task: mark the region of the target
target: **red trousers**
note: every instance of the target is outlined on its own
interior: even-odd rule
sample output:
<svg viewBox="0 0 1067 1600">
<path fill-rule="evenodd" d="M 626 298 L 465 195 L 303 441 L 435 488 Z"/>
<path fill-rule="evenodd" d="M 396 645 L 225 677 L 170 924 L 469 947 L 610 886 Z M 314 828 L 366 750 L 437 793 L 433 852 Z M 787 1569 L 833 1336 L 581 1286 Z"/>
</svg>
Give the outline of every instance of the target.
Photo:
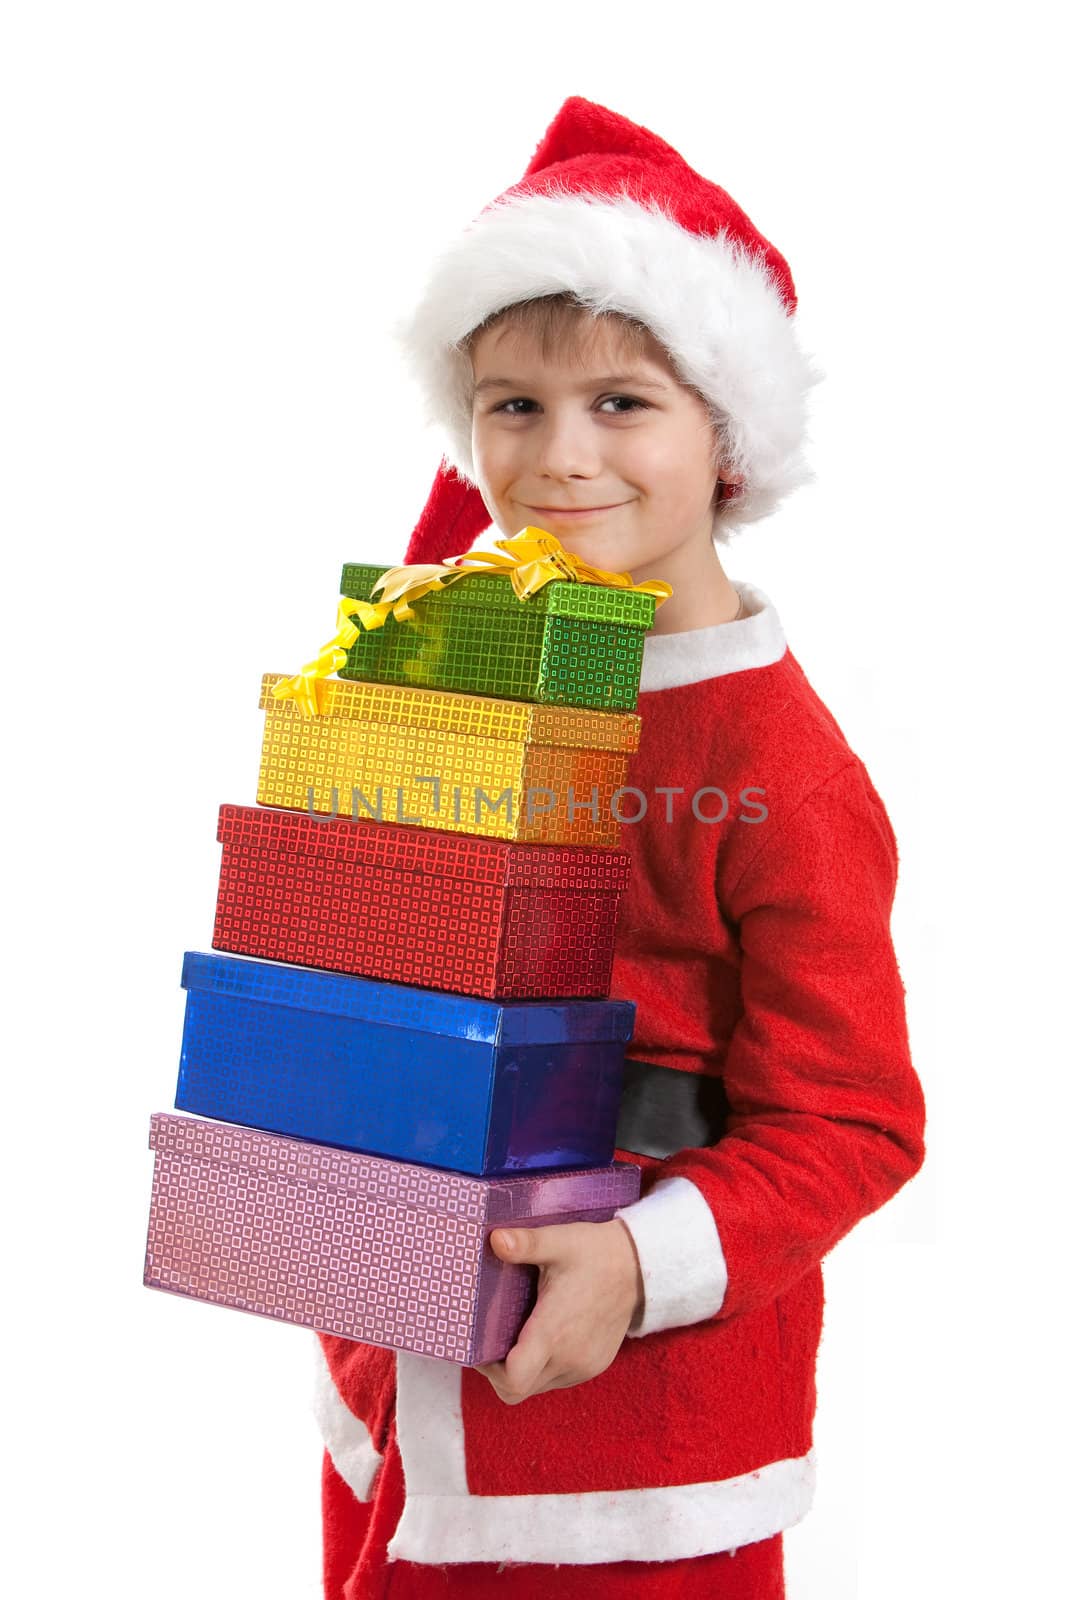
<svg viewBox="0 0 1067 1600">
<path fill-rule="evenodd" d="M 620 1600 L 785 1600 L 782 1535 L 738 1548 L 733 1556 L 726 1552 L 667 1562 L 623 1562 L 597 1565 L 501 1564 L 490 1562 L 434 1566 L 387 1559 L 386 1547 L 396 1528 L 404 1503 L 403 1470 L 395 1441 L 395 1420 L 391 1427 L 371 1502 L 360 1502 L 336 1472 L 327 1453 L 323 1461 L 324 1594 L 327 1600 L 446 1600 L 455 1596 L 476 1600 Z"/>
</svg>

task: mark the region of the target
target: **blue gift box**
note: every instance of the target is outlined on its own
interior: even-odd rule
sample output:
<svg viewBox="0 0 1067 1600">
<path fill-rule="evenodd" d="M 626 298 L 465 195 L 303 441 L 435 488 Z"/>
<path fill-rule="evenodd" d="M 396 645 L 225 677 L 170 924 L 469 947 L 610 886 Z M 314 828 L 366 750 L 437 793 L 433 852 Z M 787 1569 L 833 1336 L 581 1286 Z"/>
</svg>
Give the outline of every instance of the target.
<svg viewBox="0 0 1067 1600">
<path fill-rule="evenodd" d="M 175 1108 L 210 1118 L 372 1154 L 483 1176 L 519 1171 L 600 1166 L 613 1162 L 625 1048 L 632 1036 L 635 1005 L 623 1000 L 522 1001 L 500 1002 L 234 956 L 188 951 L 183 965 L 186 1011 Z"/>
</svg>

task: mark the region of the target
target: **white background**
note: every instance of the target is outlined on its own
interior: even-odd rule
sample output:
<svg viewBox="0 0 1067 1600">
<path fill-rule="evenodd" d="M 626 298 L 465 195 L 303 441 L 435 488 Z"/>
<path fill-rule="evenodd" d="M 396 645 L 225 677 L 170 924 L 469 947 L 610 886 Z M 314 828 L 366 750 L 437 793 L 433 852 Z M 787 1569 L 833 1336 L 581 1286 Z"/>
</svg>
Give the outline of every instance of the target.
<svg viewBox="0 0 1067 1600">
<path fill-rule="evenodd" d="M 5 1347 L 6 1593 L 19 1596 L 89 1595 L 310 1600 L 319 1593 L 318 1444 L 309 1412 L 310 1333 L 147 1292 L 140 1284 L 149 1184 L 148 1113 L 172 1106 L 183 1010 L 181 952 L 211 945 L 219 803 L 255 800 L 262 671 L 294 671 L 330 633 L 342 560 L 400 561 L 440 453 L 386 330 L 408 305 L 433 251 L 520 174 L 562 99 L 577 92 L 652 128 L 737 199 L 794 268 L 800 334 L 828 375 L 813 397 L 812 456 L 820 479 L 727 551 L 727 569 L 771 593 L 797 656 L 868 766 L 895 823 L 902 858 L 895 931 L 930 1122 L 925 1169 L 829 1257 L 817 1435 L 817 1507 L 785 1540 L 791 1600 L 1051 1593 L 1057 1586 L 1061 1229 L 1062 1014 L 1060 693 L 1064 282 L 1057 57 L 1033 6 L 476 5 L 420 10 L 306 3 L 24 4 L 6 7 L 0 44 L 5 802 Z"/>
</svg>

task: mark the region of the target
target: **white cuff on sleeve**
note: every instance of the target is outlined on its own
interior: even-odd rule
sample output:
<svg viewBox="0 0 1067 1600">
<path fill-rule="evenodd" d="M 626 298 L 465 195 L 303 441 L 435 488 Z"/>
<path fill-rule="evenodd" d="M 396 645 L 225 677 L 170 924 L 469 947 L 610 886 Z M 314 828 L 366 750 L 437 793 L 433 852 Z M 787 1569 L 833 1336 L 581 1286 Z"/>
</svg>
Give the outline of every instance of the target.
<svg viewBox="0 0 1067 1600">
<path fill-rule="evenodd" d="M 692 1324 L 713 1316 L 724 1303 L 727 1285 L 727 1269 L 716 1224 L 709 1205 L 696 1185 L 687 1178 L 677 1176 L 658 1181 L 642 1199 L 615 1211 L 615 1217 L 624 1222 L 635 1244 L 644 1282 L 644 1312 L 629 1325 L 628 1338 Z"/>
</svg>

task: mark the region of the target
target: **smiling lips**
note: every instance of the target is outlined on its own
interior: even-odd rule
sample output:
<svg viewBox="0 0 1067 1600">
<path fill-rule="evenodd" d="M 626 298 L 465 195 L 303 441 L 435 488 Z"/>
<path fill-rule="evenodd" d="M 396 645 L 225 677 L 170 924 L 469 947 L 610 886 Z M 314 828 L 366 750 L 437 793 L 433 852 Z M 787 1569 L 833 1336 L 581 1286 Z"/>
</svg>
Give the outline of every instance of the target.
<svg viewBox="0 0 1067 1600">
<path fill-rule="evenodd" d="M 529 507 L 540 514 L 564 517 L 579 517 L 610 509 L 616 509 L 617 505 L 585 508 L 573 508 Z"/>
</svg>

